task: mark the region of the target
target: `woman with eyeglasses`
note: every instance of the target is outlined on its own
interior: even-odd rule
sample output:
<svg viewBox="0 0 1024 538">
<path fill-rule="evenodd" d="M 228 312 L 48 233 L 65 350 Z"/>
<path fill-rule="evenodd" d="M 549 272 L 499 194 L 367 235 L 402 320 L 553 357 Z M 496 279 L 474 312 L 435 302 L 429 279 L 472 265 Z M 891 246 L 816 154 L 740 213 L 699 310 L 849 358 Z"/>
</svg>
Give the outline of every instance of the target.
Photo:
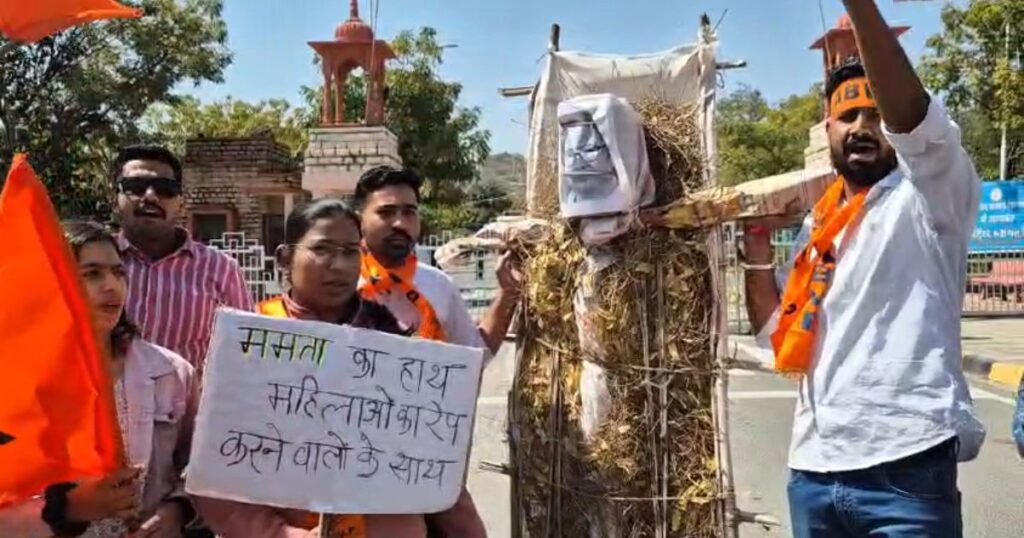
<svg viewBox="0 0 1024 538">
<path fill-rule="evenodd" d="M 359 216 L 342 202 L 331 199 L 320 199 L 293 211 L 287 218 L 285 228 L 285 244 L 278 248 L 276 255 L 283 274 L 287 290 L 284 295 L 261 303 L 258 308 L 259 313 L 270 316 L 327 322 L 398 334 L 403 334 L 396 320 L 385 307 L 363 300 L 357 292 L 360 271 L 361 237 Z M 196 497 L 196 504 L 205 521 L 214 532 L 225 538 L 307 538 L 319 536 L 319 514 L 217 499 Z M 428 536 L 423 514 L 405 515 L 333 515 L 328 518 L 332 528 L 331 534 L 356 538 L 420 538 Z"/>
<path fill-rule="evenodd" d="M 65 224 L 65 234 L 77 262 L 101 345 L 113 360 L 115 402 L 129 467 L 102 477 L 85 477 L 75 482 L 51 485 L 40 497 L 0 511 L 0 536 L 26 538 L 57 536 L 82 536 L 100 538 L 176 538 L 182 536 L 184 526 L 196 516 L 184 489 L 181 477 L 188 455 L 194 408 L 193 369 L 185 360 L 172 352 L 144 341 L 123 312 L 127 288 L 124 268 L 113 236 L 101 225 L 89 221 Z"/>
</svg>

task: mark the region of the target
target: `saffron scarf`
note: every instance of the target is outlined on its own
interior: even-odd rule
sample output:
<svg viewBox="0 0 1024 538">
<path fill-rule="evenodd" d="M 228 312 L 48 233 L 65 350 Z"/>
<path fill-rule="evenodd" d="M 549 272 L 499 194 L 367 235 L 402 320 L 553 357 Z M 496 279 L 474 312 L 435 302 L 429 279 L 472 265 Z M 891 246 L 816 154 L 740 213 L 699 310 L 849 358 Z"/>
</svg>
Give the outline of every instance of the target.
<svg viewBox="0 0 1024 538">
<path fill-rule="evenodd" d="M 408 256 L 402 266 L 390 269 L 383 266 L 364 245 L 362 249 L 361 264 L 361 278 L 359 292 L 364 299 L 380 303 L 380 297 L 394 293 L 400 293 L 415 307 L 419 315 L 419 325 L 416 330 L 416 336 L 430 340 L 445 341 L 445 333 L 433 307 L 423 294 L 416 289 L 413 283 L 418 261 L 414 253 Z"/>
<path fill-rule="evenodd" d="M 866 192 L 861 192 L 842 205 L 845 181 L 841 176 L 828 190 L 815 206 L 813 212 L 813 223 L 810 241 L 797 255 L 780 304 L 780 315 L 777 329 L 770 335 L 775 354 L 775 369 L 783 374 L 801 375 L 806 374 L 809 368 L 815 344 L 819 310 L 830 285 L 836 264 L 835 239 L 860 212 L 864 204 Z"/>
</svg>

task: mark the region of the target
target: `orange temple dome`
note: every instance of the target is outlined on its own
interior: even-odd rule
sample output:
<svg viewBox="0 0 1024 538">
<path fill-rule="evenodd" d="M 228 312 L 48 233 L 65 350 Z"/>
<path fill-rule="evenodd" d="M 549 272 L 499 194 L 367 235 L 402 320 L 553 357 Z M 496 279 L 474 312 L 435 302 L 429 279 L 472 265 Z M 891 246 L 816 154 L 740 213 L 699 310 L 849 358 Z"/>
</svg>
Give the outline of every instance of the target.
<svg viewBox="0 0 1024 538">
<path fill-rule="evenodd" d="M 350 18 L 338 26 L 335 33 L 336 40 L 340 41 L 357 43 L 362 42 L 372 42 L 374 39 L 374 34 L 372 28 L 360 19 L 358 11 L 358 0 L 351 0 L 350 5 Z"/>
</svg>

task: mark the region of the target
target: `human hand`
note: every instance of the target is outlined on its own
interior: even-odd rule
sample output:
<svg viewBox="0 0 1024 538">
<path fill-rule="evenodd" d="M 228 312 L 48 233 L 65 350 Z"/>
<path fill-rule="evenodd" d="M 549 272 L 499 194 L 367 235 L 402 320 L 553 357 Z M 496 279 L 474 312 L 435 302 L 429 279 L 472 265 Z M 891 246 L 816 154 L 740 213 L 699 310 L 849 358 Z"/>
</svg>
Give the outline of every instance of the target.
<svg viewBox="0 0 1024 538">
<path fill-rule="evenodd" d="M 139 529 L 134 532 L 126 534 L 125 538 L 180 538 L 182 535 L 181 530 L 183 526 L 181 507 L 176 503 L 172 502 L 165 502 L 160 505 L 154 515 L 144 522 Z"/>
<path fill-rule="evenodd" d="M 76 522 L 93 522 L 108 518 L 127 519 L 136 513 L 138 501 L 138 479 L 142 470 L 140 466 L 120 469 L 103 478 L 82 480 L 67 493 L 67 519 Z"/>
<path fill-rule="evenodd" d="M 496 269 L 496 274 L 500 290 L 513 296 L 518 296 L 522 288 L 524 278 L 521 269 L 522 264 L 520 259 L 513 255 L 511 251 L 507 251 L 499 257 Z"/>
<path fill-rule="evenodd" d="M 739 222 L 743 231 L 741 240 L 736 243 L 742 246 L 741 254 L 743 263 L 754 264 L 770 264 L 774 258 L 774 251 L 771 238 L 776 230 L 793 227 L 802 223 L 804 216 L 797 214 L 789 214 L 787 215 L 776 215 L 745 219 Z"/>
</svg>

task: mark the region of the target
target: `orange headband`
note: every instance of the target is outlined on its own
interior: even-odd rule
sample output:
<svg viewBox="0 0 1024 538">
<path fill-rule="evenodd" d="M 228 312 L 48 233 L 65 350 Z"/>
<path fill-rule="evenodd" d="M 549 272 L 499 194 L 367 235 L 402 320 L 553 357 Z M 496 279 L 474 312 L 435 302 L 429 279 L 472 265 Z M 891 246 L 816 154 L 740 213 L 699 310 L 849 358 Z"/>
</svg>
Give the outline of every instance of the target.
<svg viewBox="0 0 1024 538">
<path fill-rule="evenodd" d="M 831 99 L 829 113 L 832 118 L 838 118 L 850 110 L 858 108 L 877 108 L 877 104 L 875 100 L 868 79 L 863 77 L 848 80 L 840 84 L 833 93 Z"/>
</svg>

